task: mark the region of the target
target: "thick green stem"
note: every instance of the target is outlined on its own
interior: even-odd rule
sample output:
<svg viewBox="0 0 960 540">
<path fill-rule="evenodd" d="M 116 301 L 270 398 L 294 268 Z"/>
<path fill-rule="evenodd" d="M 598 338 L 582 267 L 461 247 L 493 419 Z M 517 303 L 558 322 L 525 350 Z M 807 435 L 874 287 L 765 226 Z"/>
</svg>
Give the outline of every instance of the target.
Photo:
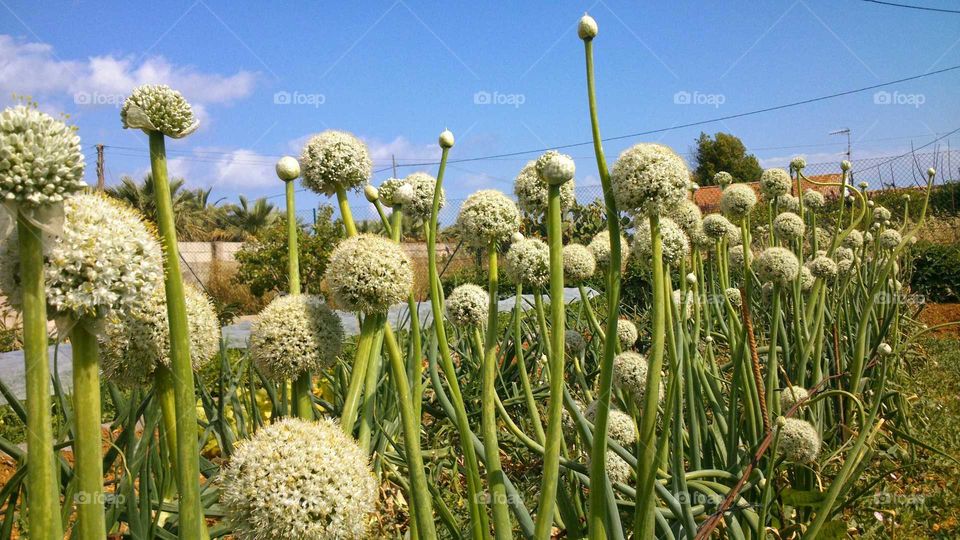
<svg viewBox="0 0 960 540">
<path fill-rule="evenodd" d="M 164 253 L 165 287 L 170 335 L 170 354 L 177 413 L 177 450 L 179 489 L 179 538 L 192 540 L 201 538 L 205 529 L 201 507 L 199 483 L 200 478 L 196 404 L 184 292 L 184 283 L 180 267 L 175 222 L 168 179 L 163 133 L 151 132 L 149 136 L 152 172 L 154 181 L 158 223 Z"/>
<path fill-rule="evenodd" d="M 289 295 L 301 295 L 301 289 L 299 265 L 298 226 L 296 219 L 294 181 L 285 181 L 287 231 L 288 235 L 288 269 Z M 312 382 L 311 375 L 308 370 L 296 378 L 293 382 L 292 392 L 293 390 L 294 412 L 296 416 L 305 419 L 314 419 L 314 414 L 311 393 Z"/>
<path fill-rule="evenodd" d="M 413 499 L 419 537 L 426 540 L 436 539 L 436 534 L 430 494 L 428 488 L 419 441 L 420 420 L 414 414 L 409 385 L 407 381 L 404 360 L 389 324 L 384 324 L 384 334 L 391 370 L 391 376 L 396 390 L 402 425 L 404 446 L 410 479 L 410 491 Z"/>
<path fill-rule="evenodd" d="M 547 220 L 550 267 L 551 354 L 549 358 L 550 388 L 548 408 L 548 418 L 544 457 L 543 474 L 536 524 L 536 538 L 546 540 L 550 538 L 558 485 L 560 452 L 563 443 L 562 420 L 564 373 L 565 327 L 564 280 L 563 266 L 562 215 L 560 199 L 560 185 L 548 185 L 548 211 Z"/>
<path fill-rule="evenodd" d="M 512 528 L 503 473 L 500 462 L 495 402 L 496 396 L 497 359 L 498 317 L 498 261 L 496 244 L 492 242 L 488 245 L 489 297 L 489 309 L 487 326 L 484 344 L 484 354 L 482 372 L 482 431 L 485 453 L 488 484 L 490 493 L 495 537 L 502 540 L 512 539 Z"/>
<path fill-rule="evenodd" d="M 538 441 L 542 443 L 545 439 L 545 434 L 531 385 L 524 357 L 522 331 L 522 284 L 517 284 L 516 289 L 513 324 L 514 342 L 514 351 L 528 412 Z"/>
<path fill-rule="evenodd" d="M 345 230 L 348 237 L 352 237 L 358 234 L 356 226 L 352 216 L 352 214 L 347 197 L 346 192 L 343 188 L 338 188 L 336 192 L 339 207 L 341 214 L 341 218 L 344 223 Z"/>
<path fill-rule="evenodd" d="M 74 441 L 75 470 L 78 480 L 77 504 L 78 508 L 78 539 L 83 540 L 105 539 L 106 531 L 102 489 L 103 485 L 100 382 L 99 377 L 99 349 L 96 337 L 82 324 L 77 324 L 71 331 L 75 430 Z"/>
<path fill-rule="evenodd" d="M 357 343 L 352 371 L 347 393 L 345 397 L 341 414 L 341 425 L 346 433 L 352 436 L 357 418 L 359 405 L 364 384 L 372 346 L 377 329 L 381 323 L 376 315 L 371 314 L 364 317 Z"/>
<path fill-rule="evenodd" d="M 648 357 L 648 373 L 639 432 L 639 449 L 637 475 L 638 482 L 634 528 L 636 538 L 653 538 L 655 526 L 655 512 L 656 500 L 654 486 L 656 480 L 657 466 L 655 458 L 656 452 L 656 425 L 662 367 L 663 363 L 666 328 L 666 306 L 664 270 L 662 255 L 662 240 L 660 233 L 659 217 L 655 214 L 649 217 L 652 245 L 652 255 L 651 259 L 653 288 L 652 313 L 652 342 Z"/>
<path fill-rule="evenodd" d="M 616 336 L 619 311 L 621 276 L 621 239 L 619 214 L 612 190 L 609 172 L 604 155 L 598 121 L 592 48 L 592 39 L 584 40 L 589 105 L 594 149 L 605 202 L 607 223 L 610 239 L 610 257 L 607 272 L 607 336 Z M 605 523 L 608 508 L 607 491 L 609 487 L 609 480 L 606 474 L 606 450 L 613 363 L 619 341 L 611 338 L 604 341 L 603 356 L 600 362 L 599 388 L 597 398 L 598 402 L 594 424 L 594 436 L 591 453 L 590 480 L 592 488 L 590 492 L 588 526 L 591 540 L 602 540 L 606 538 Z"/>
<path fill-rule="evenodd" d="M 60 514 L 59 487 L 55 464 L 54 443 L 51 414 L 50 379 L 47 338 L 47 326 L 45 288 L 44 284 L 42 234 L 39 228 L 22 215 L 18 215 L 18 237 L 22 283 L 22 305 L 24 356 L 26 376 L 27 420 L 27 478 L 30 537 L 42 540 L 60 540 L 63 536 Z"/>
</svg>

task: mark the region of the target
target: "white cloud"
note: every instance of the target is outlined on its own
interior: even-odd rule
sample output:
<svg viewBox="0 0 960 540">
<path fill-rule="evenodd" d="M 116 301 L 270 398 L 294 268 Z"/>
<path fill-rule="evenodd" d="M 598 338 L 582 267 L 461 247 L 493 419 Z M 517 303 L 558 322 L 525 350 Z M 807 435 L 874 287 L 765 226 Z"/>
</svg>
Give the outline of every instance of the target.
<svg viewBox="0 0 960 540">
<path fill-rule="evenodd" d="M 248 96 L 253 90 L 258 75 L 242 69 L 231 75 L 203 72 L 191 66 L 178 66 L 159 55 L 136 61 L 133 57 L 96 56 L 85 59 L 64 59 L 59 57 L 52 46 L 46 43 L 20 41 L 9 35 L 0 35 L 0 92 L 5 95 L 12 93 L 25 94 L 33 96 L 66 95 L 81 105 L 84 98 L 96 103 L 114 105 L 138 85 L 148 83 L 164 83 L 181 91 L 190 102 L 199 104 L 226 103 Z"/>
<path fill-rule="evenodd" d="M 261 155 L 252 150 L 244 149 L 236 149 L 216 161 L 213 167 L 214 184 L 218 186 L 241 188 L 259 188 L 271 185 L 281 186 L 274 169 L 274 158 Z"/>
</svg>

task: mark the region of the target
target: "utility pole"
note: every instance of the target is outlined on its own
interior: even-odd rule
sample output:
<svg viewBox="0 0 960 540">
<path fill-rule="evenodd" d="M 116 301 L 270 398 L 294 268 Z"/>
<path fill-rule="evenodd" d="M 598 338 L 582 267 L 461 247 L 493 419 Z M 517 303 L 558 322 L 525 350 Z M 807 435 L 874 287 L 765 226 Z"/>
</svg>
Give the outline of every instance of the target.
<svg viewBox="0 0 960 540">
<path fill-rule="evenodd" d="M 97 163 L 96 167 L 97 177 L 97 191 L 101 192 L 105 190 L 104 165 L 104 144 L 96 144 L 97 158 Z"/>
<path fill-rule="evenodd" d="M 849 161 L 852 161 L 851 144 L 851 132 L 850 128 L 843 128 L 829 133 L 829 135 L 846 135 L 847 141 L 846 159 Z"/>
<path fill-rule="evenodd" d="M 395 155 L 391 155 L 392 165 L 392 173 L 394 178 L 398 177 L 397 176 L 397 167 L 395 157 Z"/>
</svg>

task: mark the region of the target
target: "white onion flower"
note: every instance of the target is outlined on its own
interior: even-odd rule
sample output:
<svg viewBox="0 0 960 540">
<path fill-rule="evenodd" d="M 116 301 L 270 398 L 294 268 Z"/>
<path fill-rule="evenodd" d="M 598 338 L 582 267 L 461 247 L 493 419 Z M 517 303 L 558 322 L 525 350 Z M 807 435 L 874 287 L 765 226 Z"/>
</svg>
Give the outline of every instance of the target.
<svg viewBox="0 0 960 540">
<path fill-rule="evenodd" d="M 779 417 L 777 429 L 779 433 L 778 452 L 788 461 L 798 463 L 813 463 L 819 455 L 821 446 L 821 441 L 815 427 L 810 423 L 801 419 Z"/>
<path fill-rule="evenodd" d="M 275 170 L 279 178 L 285 182 L 294 180 L 300 176 L 300 165 L 296 158 L 289 156 L 284 156 L 275 164 Z"/>
<path fill-rule="evenodd" d="M 791 160 L 790 165 L 790 169 L 796 171 L 800 171 L 806 167 L 806 159 L 800 156 L 797 156 Z"/>
<path fill-rule="evenodd" d="M 803 202 L 804 206 L 813 210 L 817 210 L 821 209 L 825 206 L 826 202 L 825 196 L 821 192 L 814 190 L 806 190 L 803 194 Z"/>
<path fill-rule="evenodd" d="M 610 439 L 625 447 L 634 444 L 638 438 L 636 427 L 632 418 L 629 414 L 619 410 L 611 408 L 608 413 L 608 435 Z M 584 412 L 584 418 L 595 424 L 597 410 L 599 405 L 599 401 L 595 400 L 588 406 Z"/>
<path fill-rule="evenodd" d="M 570 244 L 563 247 L 563 265 L 565 280 L 570 284 L 579 284 L 593 276 L 596 270 L 596 261 L 591 251 L 586 247 L 580 244 Z"/>
<path fill-rule="evenodd" d="M 549 284 L 550 276 L 549 248 L 545 242 L 535 238 L 529 238 L 512 244 L 505 255 L 505 271 L 512 281 L 531 287 L 542 287 Z"/>
<path fill-rule="evenodd" d="M 310 138 L 303 148 L 300 159 L 302 171 L 302 181 L 304 186 L 315 192 L 327 195 L 333 195 L 339 190 L 361 189 L 365 185 L 372 174 L 372 164 L 367 147 L 362 141 L 350 133 L 334 130 L 327 130 Z"/>
<path fill-rule="evenodd" d="M 808 266 L 813 277 L 827 280 L 835 278 L 838 273 L 838 265 L 834 260 L 824 255 L 819 255 L 807 263 Z"/>
<path fill-rule="evenodd" d="M 630 482 L 634 469 L 618 454 L 612 450 L 606 450 L 605 471 L 611 483 L 618 483 L 626 485 Z M 590 465 L 590 460 L 588 455 L 587 462 L 588 469 Z"/>
<path fill-rule="evenodd" d="M 572 180 L 575 174 L 575 161 L 568 155 L 562 154 L 554 150 L 549 150 L 540 156 L 535 162 L 535 168 L 537 173 L 541 180 L 550 185 L 559 185 Z"/>
<path fill-rule="evenodd" d="M 433 205 L 434 192 L 436 188 L 437 179 L 425 172 L 415 172 L 405 177 L 405 183 L 412 189 L 413 193 L 412 197 L 408 200 L 403 201 L 403 211 L 412 217 L 424 219 L 430 217 L 432 213 Z M 442 208 L 445 204 L 445 190 L 441 187 L 439 199 L 439 207 Z"/>
<path fill-rule="evenodd" d="M 627 319 L 619 319 L 617 322 L 617 337 L 623 349 L 628 349 L 634 345 L 639 337 L 639 333 L 635 324 Z"/>
<path fill-rule="evenodd" d="M 567 353 L 575 356 L 584 352 L 586 348 L 586 341 L 583 336 L 579 331 L 567 331 L 565 334 L 565 349 Z"/>
<path fill-rule="evenodd" d="M 733 184 L 722 191 L 720 203 L 721 211 L 731 219 L 737 222 L 748 216 L 757 202 L 757 197 L 755 192 L 749 185 L 743 184 Z"/>
<path fill-rule="evenodd" d="M 402 201 L 397 200 L 397 195 L 398 189 L 406 184 L 406 180 L 392 177 L 382 182 L 378 190 L 379 199 L 386 205 L 392 207 L 392 206 L 402 204 Z"/>
<path fill-rule="evenodd" d="M 784 211 L 795 212 L 799 212 L 800 204 L 800 199 L 797 197 L 790 194 L 785 194 L 776 198 L 777 203 L 780 209 Z"/>
<path fill-rule="evenodd" d="M 761 192 L 766 199 L 771 200 L 786 194 L 790 192 L 792 181 L 790 175 L 786 170 L 778 168 L 770 168 L 763 171 L 759 182 Z"/>
<path fill-rule="evenodd" d="M 771 247 L 764 250 L 759 256 L 754 264 L 757 274 L 761 281 L 769 281 L 780 285 L 784 285 L 795 279 L 799 273 L 800 264 L 796 256 L 791 250 L 780 247 Z"/>
<path fill-rule="evenodd" d="M 336 305 L 347 310 L 365 313 L 385 313 L 391 305 L 404 301 L 411 291 L 413 284 L 413 274 L 412 265 L 409 258 L 400 245 L 380 236 L 369 234 L 361 234 L 342 241 L 331 254 L 325 278 L 329 285 Z"/>
<path fill-rule="evenodd" d="M 626 394 L 636 405 L 642 405 L 646 391 L 649 368 L 646 358 L 640 354 L 629 350 L 616 356 L 614 360 L 613 373 L 614 384 Z M 664 394 L 663 381 L 659 388 L 659 398 L 662 402 Z"/>
<path fill-rule="evenodd" d="M 376 510 L 378 495 L 378 482 L 369 465 L 369 458 L 352 437 L 346 434 L 338 423 L 325 419 L 314 422 L 291 418 L 263 427 L 250 438 L 239 443 L 219 479 L 221 496 L 220 501 L 226 511 L 226 520 L 238 540 L 281 540 L 367 538 L 372 517 Z"/>
<path fill-rule="evenodd" d="M 251 357 L 270 379 L 277 382 L 296 378 L 306 372 L 322 370 L 331 366 L 342 349 L 344 334 L 340 318 L 318 296 L 304 295 L 289 295 L 275 298 L 257 317 L 251 328 L 249 348 Z"/>
<path fill-rule="evenodd" d="M 121 314 L 136 309 L 149 300 L 162 281 L 163 275 L 161 249 L 151 231 L 136 212 L 118 201 L 99 194 L 81 194 L 66 200 L 62 232 L 47 245 L 43 270 L 50 317 L 66 317 L 72 321 L 102 319 L 115 313 Z M 14 231 L 0 250 L 0 287 L 11 306 L 20 307 L 22 296 L 17 235 Z"/>
<path fill-rule="evenodd" d="M 724 294 L 727 299 L 733 307 L 738 308 L 742 306 L 742 294 L 740 289 L 735 288 L 731 287 L 724 290 Z"/>
<path fill-rule="evenodd" d="M 874 221 L 881 222 L 889 221 L 892 217 L 891 212 L 887 208 L 880 206 L 876 206 L 873 210 L 873 217 Z"/>
<path fill-rule="evenodd" d="M 679 226 L 671 218 L 660 218 L 659 223 L 659 229 L 662 242 L 662 260 L 668 264 L 677 265 L 690 253 L 689 240 Z M 637 228 L 633 249 L 636 255 L 646 262 L 650 261 L 653 256 L 653 246 L 649 220 L 643 220 Z"/>
<path fill-rule="evenodd" d="M 775 234 L 780 238 L 787 241 L 794 241 L 803 237 L 805 229 L 805 224 L 802 218 L 798 215 L 791 212 L 782 212 L 773 220 L 773 229 Z"/>
<path fill-rule="evenodd" d="M 727 218 L 720 214 L 715 213 L 704 216 L 702 223 L 703 232 L 712 239 L 716 240 L 720 240 L 729 235 L 734 226 Z"/>
<path fill-rule="evenodd" d="M 798 386 L 789 386 L 784 388 L 781 394 L 780 399 L 781 410 L 785 412 L 790 410 L 796 404 L 809 398 L 809 393 L 805 388 Z"/>
<path fill-rule="evenodd" d="M 74 129 L 48 115 L 23 105 L 5 109 L 0 115 L 0 202 L 31 207 L 58 203 L 87 186 L 83 181 L 84 159 L 79 139 Z"/>
<path fill-rule="evenodd" d="M 529 161 L 518 174 L 514 183 L 514 192 L 517 197 L 520 208 L 526 212 L 536 216 L 545 215 L 548 203 L 548 187 L 546 182 L 539 177 L 536 168 L 536 161 Z M 562 210 L 572 206 L 575 199 L 575 181 L 563 182 L 560 187 L 560 201 Z"/>
<path fill-rule="evenodd" d="M 754 258 L 753 251 L 749 249 L 746 251 L 748 259 L 744 265 L 744 249 L 742 245 L 734 245 L 729 247 L 728 252 L 729 267 L 731 271 L 742 272 L 746 266 L 752 266 Z"/>
<path fill-rule="evenodd" d="M 698 205 L 689 199 L 684 199 L 679 203 L 667 212 L 667 217 L 671 218 L 690 238 L 701 229 L 703 216 Z"/>
<path fill-rule="evenodd" d="M 100 338 L 102 369 L 107 378 L 125 387 L 150 385 L 157 366 L 171 367 L 169 329 L 165 291 L 163 287 L 158 286 L 148 300 L 137 309 L 118 316 L 109 317 L 103 334 Z M 192 286 L 184 287 L 190 346 L 190 357 L 195 371 L 220 352 L 220 326 L 214 306 L 207 296 Z"/>
<path fill-rule="evenodd" d="M 477 245 L 483 246 L 491 242 L 506 242 L 520 227 L 520 215 L 516 204 L 501 192 L 494 190 L 480 190 L 470 195 L 461 207 L 457 222 L 463 238 L 468 242 Z"/>
<path fill-rule="evenodd" d="M 864 236 L 862 232 L 854 229 L 845 237 L 841 243 L 842 246 L 853 250 L 858 249 L 862 247 L 864 242 Z M 851 259 L 852 257 L 852 251 L 851 253 Z"/>
<path fill-rule="evenodd" d="M 446 297 L 445 304 L 447 314 L 450 319 L 458 325 L 469 327 L 480 326 L 486 322 L 489 314 L 489 295 L 485 289 L 473 284 L 464 284 L 457 287 Z"/>
<path fill-rule="evenodd" d="M 610 243 L 610 235 L 609 230 L 604 230 L 596 234 L 587 247 L 593 255 L 599 269 L 606 271 L 609 265 L 611 248 Z M 625 237 L 621 234 L 621 266 L 625 267 L 630 251 L 628 243 Z"/>
<path fill-rule="evenodd" d="M 635 211 L 645 214 L 661 214 L 684 198 L 690 177 L 686 162 L 671 149 L 663 145 L 651 143 L 640 143 L 622 152 L 613 166 L 611 173 L 611 185 L 613 194 L 620 209 L 626 211 Z"/>
<path fill-rule="evenodd" d="M 180 93 L 165 85 L 151 85 L 147 84 L 137 87 L 123 103 L 120 114 L 122 123 L 124 128 L 140 129 L 146 133 L 159 132 L 168 137 L 175 138 L 182 138 L 194 132 L 199 126 L 199 122 L 195 118 L 191 106 Z"/>
<path fill-rule="evenodd" d="M 896 248 L 902 241 L 902 237 L 898 231 L 894 229 L 886 229 L 879 234 L 879 243 L 882 248 L 892 250 Z"/>
<path fill-rule="evenodd" d="M 723 187 L 725 187 L 733 183 L 733 178 L 731 174 L 725 171 L 719 171 L 714 175 L 713 180 L 714 184 Z"/>
<path fill-rule="evenodd" d="M 805 265 L 800 270 L 799 278 L 801 290 L 805 292 L 811 290 L 815 282 L 815 278 L 809 267 Z"/>
</svg>

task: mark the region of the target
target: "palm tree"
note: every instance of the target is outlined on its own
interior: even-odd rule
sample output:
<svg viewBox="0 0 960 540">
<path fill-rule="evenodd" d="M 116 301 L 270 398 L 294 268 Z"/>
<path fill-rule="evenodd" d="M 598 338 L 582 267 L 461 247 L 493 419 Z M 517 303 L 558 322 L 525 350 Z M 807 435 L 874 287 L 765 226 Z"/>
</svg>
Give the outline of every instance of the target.
<svg viewBox="0 0 960 540">
<path fill-rule="evenodd" d="M 239 206 L 231 205 L 229 212 L 229 221 L 243 239 L 255 237 L 261 231 L 273 223 L 277 216 L 274 205 L 270 203 L 264 198 L 258 198 L 251 204 L 245 196 L 241 195 L 239 199 Z"/>
<path fill-rule="evenodd" d="M 207 200 L 210 191 L 199 190 L 195 191 L 184 190 L 185 179 L 174 178 L 169 181 L 175 219 L 175 225 L 179 239 L 188 241 L 202 239 L 208 236 L 212 221 L 208 211 Z M 131 177 L 127 176 L 122 177 L 120 185 L 108 189 L 107 194 L 128 204 L 140 212 L 146 220 L 154 224 L 158 223 L 154 196 L 155 184 L 151 173 L 147 173 L 140 184 Z M 203 208 L 198 203 L 198 196 L 203 193 Z"/>
</svg>

